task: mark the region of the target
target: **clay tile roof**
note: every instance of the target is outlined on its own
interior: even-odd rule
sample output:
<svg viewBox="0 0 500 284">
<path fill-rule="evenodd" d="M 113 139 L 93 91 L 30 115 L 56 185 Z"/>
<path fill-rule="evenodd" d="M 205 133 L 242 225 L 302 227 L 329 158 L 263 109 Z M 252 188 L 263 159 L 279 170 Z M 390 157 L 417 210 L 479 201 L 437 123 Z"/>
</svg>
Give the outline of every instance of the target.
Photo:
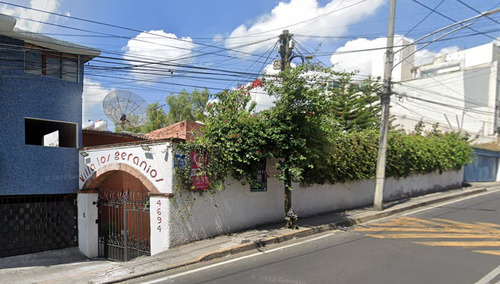
<svg viewBox="0 0 500 284">
<path fill-rule="evenodd" d="M 185 120 L 157 130 L 151 132 L 144 135 L 147 139 L 154 140 L 166 139 L 175 138 L 185 140 L 194 140 L 193 132 L 197 135 L 201 135 L 201 128 L 203 128 L 204 124 L 197 122 L 189 121 Z"/>
</svg>

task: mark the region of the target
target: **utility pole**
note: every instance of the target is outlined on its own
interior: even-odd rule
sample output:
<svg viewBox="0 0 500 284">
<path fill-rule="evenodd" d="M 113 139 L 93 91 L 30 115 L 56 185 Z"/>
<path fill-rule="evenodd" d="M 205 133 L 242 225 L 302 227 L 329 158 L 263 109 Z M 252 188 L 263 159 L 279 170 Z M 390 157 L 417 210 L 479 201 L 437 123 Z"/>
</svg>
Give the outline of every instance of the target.
<svg viewBox="0 0 500 284">
<path fill-rule="evenodd" d="M 296 227 L 295 222 L 296 217 L 292 210 L 292 179 L 291 174 L 288 168 L 285 171 L 285 177 L 284 200 L 284 210 L 285 218 L 287 221 L 287 227 L 294 229 Z M 290 69 L 291 52 L 293 48 L 291 40 L 292 35 L 290 34 L 288 30 L 284 30 L 280 36 L 280 44 L 279 51 L 281 58 L 281 72 Z M 285 163 L 288 163 L 289 159 L 288 157 L 285 157 Z"/>
<path fill-rule="evenodd" d="M 425 35 L 413 42 L 417 43 L 424 39 L 459 25 L 461 26 L 454 29 L 430 41 L 422 46 L 406 57 L 401 59 L 397 64 L 393 64 L 394 23 L 396 0 L 391 0 L 389 19 L 389 24 L 384 78 L 384 90 L 381 98 L 382 112 L 380 131 L 379 149 L 378 154 L 375 191 L 374 200 L 374 208 L 377 210 L 383 210 L 383 194 L 385 178 L 386 151 L 387 147 L 387 136 L 389 120 L 389 110 L 391 90 L 391 74 L 393 68 L 404 61 L 410 56 L 434 42 L 464 28 L 467 28 L 470 24 L 464 24 L 479 18 L 489 16 L 500 12 L 500 8 L 483 12 L 477 15 L 441 28 L 431 33 Z M 446 116 L 445 117 L 450 125 L 451 124 Z"/>
<path fill-rule="evenodd" d="M 381 101 L 382 113 L 380 129 L 379 145 L 376 172 L 376 179 L 374 199 L 374 208 L 377 210 L 383 210 L 383 198 L 385 178 L 386 157 L 387 143 L 387 139 L 389 124 L 389 115 L 391 88 L 391 75 L 393 67 L 393 63 L 394 55 L 393 51 L 394 41 L 394 36 L 395 14 L 396 0 L 391 0 L 389 16 L 389 23 L 387 41 L 386 57 L 384 73 L 384 85 L 383 92 L 381 96 Z"/>
<path fill-rule="evenodd" d="M 292 47 L 291 43 L 291 39 L 292 35 L 291 34 L 290 35 L 288 30 L 283 30 L 281 35 L 280 36 L 280 44 L 279 51 L 281 58 L 281 72 L 290 68 L 290 60 Z"/>
</svg>

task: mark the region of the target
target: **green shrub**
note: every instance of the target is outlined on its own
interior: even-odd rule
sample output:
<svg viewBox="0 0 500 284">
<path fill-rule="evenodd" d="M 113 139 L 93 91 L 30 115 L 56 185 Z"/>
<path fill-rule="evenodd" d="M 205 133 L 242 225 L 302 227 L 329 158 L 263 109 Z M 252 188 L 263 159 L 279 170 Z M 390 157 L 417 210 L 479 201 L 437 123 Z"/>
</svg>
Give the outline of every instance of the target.
<svg viewBox="0 0 500 284">
<path fill-rule="evenodd" d="M 386 177 L 406 177 L 412 174 L 422 174 L 436 172 L 443 172 L 451 170 L 458 170 L 472 161 L 473 148 L 467 143 L 467 138 L 456 133 L 436 133 L 425 136 L 415 134 L 409 135 L 399 132 L 389 132 L 386 167 Z M 304 174 L 306 178 L 304 182 L 308 184 L 317 183 L 321 184 L 343 182 L 350 180 L 361 180 L 375 177 L 378 146 L 378 131 L 365 131 L 363 132 L 343 133 L 334 138 L 326 156 L 328 160 L 315 162 L 315 166 Z"/>
</svg>

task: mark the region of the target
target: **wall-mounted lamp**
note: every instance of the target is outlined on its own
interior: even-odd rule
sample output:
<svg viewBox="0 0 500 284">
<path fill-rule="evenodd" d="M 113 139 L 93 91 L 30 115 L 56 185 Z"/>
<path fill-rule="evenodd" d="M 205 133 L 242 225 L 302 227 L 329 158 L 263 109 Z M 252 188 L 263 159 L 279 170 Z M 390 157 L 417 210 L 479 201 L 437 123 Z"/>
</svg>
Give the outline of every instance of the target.
<svg viewBox="0 0 500 284">
<path fill-rule="evenodd" d="M 81 153 L 80 151 L 80 155 L 83 157 L 86 157 L 90 155 L 86 152 L 82 151 Z"/>
<path fill-rule="evenodd" d="M 145 151 L 150 151 L 151 150 L 149 146 L 147 145 L 141 145 L 141 148 Z"/>
</svg>

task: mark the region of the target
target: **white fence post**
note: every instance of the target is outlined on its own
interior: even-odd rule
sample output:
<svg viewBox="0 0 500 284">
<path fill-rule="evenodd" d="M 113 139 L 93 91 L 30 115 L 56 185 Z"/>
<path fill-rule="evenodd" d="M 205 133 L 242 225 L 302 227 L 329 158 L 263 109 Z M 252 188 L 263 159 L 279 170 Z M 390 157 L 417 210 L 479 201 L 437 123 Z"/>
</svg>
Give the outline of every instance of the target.
<svg viewBox="0 0 500 284">
<path fill-rule="evenodd" d="M 77 200 L 78 206 L 78 238 L 79 250 L 85 255 L 90 258 L 97 257 L 98 255 L 98 226 L 97 222 L 98 216 L 98 210 L 97 206 L 98 198 L 98 192 L 95 190 L 82 190 L 78 192 Z"/>
<path fill-rule="evenodd" d="M 170 204 L 170 198 L 171 194 L 156 194 L 152 193 L 154 194 L 150 194 L 150 219 L 151 239 L 150 237 L 151 245 L 151 256 L 156 254 L 167 250 L 170 246 L 169 221 L 170 216 L 169 212 Z"/>
</svg>

